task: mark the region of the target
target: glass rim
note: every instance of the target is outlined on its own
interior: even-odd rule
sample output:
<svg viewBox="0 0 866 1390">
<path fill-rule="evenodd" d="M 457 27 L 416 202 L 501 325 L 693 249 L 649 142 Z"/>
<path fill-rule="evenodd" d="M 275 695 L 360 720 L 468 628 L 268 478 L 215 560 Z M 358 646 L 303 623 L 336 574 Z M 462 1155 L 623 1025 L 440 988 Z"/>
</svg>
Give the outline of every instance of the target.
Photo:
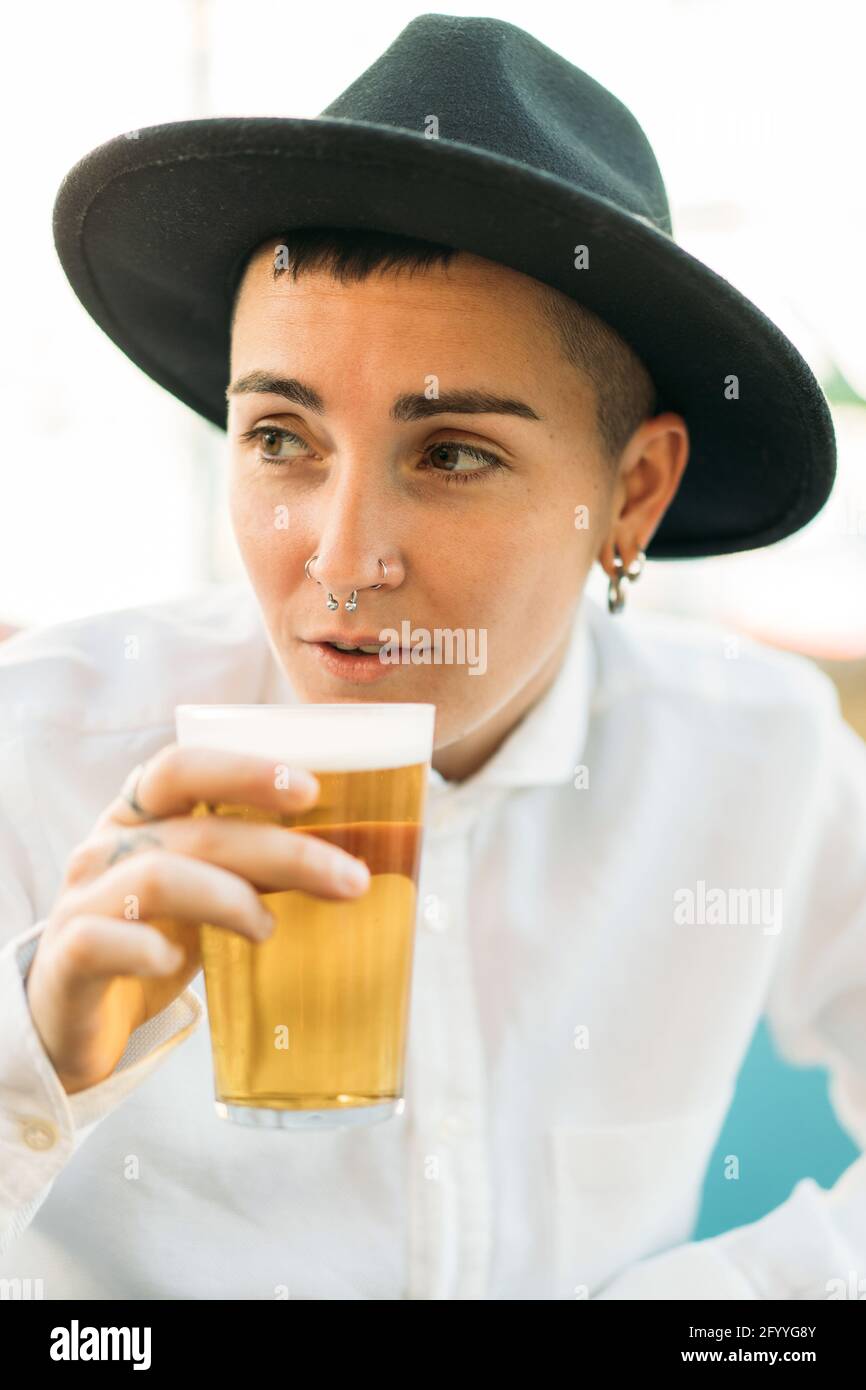
<svg viewBox="0 0 866 1390">
<path fill-rule="evenodd" d="M 363 711 L 373 714 L 380 714 L 411 711 L 436 711 L 437 705 L 427 702 L 349 702 L 333 702 L 289 704 L 231 703 L 226 704 L 212 703 L 182 703 L 175 706 L 175 713 L 227 715 L 252 711 L 284 714 L 292 712 L 314 712 L 340 710 Z"/>
</svg>

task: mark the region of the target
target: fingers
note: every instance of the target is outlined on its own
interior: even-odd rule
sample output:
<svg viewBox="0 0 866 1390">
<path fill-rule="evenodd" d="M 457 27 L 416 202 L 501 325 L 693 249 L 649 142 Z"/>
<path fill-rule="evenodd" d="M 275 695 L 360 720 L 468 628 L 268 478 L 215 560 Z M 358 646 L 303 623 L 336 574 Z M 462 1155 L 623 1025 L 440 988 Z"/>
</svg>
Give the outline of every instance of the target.
<svg viewBox="0 0 866 1390">
<path fill-rule="evenodd" d="M 59 924 L 83 915 L 97 915 L 128 920 L 168 917 L 199 923 L 205 922 L 231 929 L 254 941 L 265 940 L 273 930 L 274 919 L 251 885 L 226 869 L 162 849 L 152 849 L 131 855 L 85 883 L 70 889 L 60 898 L 53 920 Z"/>
<path fill-rule="evenodd" d="M 353 896 L 369 887 L 370 874 L 363 861 L 340 847 L 310 833 L 263 822 L 246 822 L 232 817 L 206 816 L 194 818 L 187 816 L 160 821 L 157 825 L 101 832 L 79 846 L 70 857 L 67 868 L 67 881 L 72 887 L 90 881 L 131 856 L 158 848 L 213 863 L 246 880 L 258 893 L 296 889 L 328 898 Z"/>
<path fill-rule="evenodd" d="M 174 743 L 166 746 L 140 768 L 140 777 L 133 777 L 96 823 L 95 829 L 101 829 L 111 822 L 127 825 L 142 825 L 144 813 L 149 820 L 187 814 L 201 801 L 249 805 L 273 812 L 287 814 L 308 808 L 316 800 L 319 784 L 312 774 L 304 770 L 288 768 L 277 759 L 231 752 L 207 747 L 180 745 Z M 133 795 L 139 810 L 134 809 L 123 793 Z"/>
<path fill-rule="evenodd" d="M 186 817 L 163 823 L 168 843 L 182 853 L 216 863 L 247 880 L 260 892 L 294 889 L 330 898 L 354 897 L 369 886 L 370 874 L 365 865 L 352 854 L 312 834 L 262 822 L 246 822 L 227 817 L 208 816 L 195 819 Z"/>
<path fill-rule="evenodd" d="M 128 922 L 90 913 L 83 913 L 73 917 L 64 924 L 62 956 L 67 985 L 104 980 L 116 976 L 165 976 L 178 969 L 183 960 L 183 951 L 169 941 L 155 926 L 141 921 Z"/>
</svg>

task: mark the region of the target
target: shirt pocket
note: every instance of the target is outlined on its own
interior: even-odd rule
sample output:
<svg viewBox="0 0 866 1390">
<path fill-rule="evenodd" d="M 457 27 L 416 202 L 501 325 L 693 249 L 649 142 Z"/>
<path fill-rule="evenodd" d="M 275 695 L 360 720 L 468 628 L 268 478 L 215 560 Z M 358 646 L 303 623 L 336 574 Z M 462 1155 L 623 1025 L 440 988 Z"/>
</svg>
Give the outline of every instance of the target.
<svg viewBox="0 0 866 1390">
<path fill-rule="evenodd" d="M 550 1131 L 553 1165 L 555 1298 L 564 1300 L 592 1296 L 631 1263 L 689 1239 L 698 1213 L 705 1170 L 729 1102 L 724 1100 L 676 1118 L 616 1126 L 586 1128 L 570 1123 L 555 1124 Z"/>
</svg>

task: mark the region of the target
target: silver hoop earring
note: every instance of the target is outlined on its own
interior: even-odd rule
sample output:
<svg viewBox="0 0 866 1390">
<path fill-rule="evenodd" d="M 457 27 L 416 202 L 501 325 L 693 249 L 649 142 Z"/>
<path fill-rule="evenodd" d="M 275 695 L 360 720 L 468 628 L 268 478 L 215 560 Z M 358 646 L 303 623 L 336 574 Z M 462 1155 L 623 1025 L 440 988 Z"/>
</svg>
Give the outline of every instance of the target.
<svg viewBox="0 0 866 1390">
<path fill-rule="evenodd" d="M 624 608 L 626 595 L 623 587 L 623 581 L 627 580 L 631 583 L 635 582 L 642 572 L 646 559 L 645 552 L 639 551 L 636 558 L 629 567 L 625 568 L 617 547 L 614 543 L 614 559 L 615 575 L 609 578 L 608 595 L 608 611 L 613 614 L 621 612 Z"/>
</svg>

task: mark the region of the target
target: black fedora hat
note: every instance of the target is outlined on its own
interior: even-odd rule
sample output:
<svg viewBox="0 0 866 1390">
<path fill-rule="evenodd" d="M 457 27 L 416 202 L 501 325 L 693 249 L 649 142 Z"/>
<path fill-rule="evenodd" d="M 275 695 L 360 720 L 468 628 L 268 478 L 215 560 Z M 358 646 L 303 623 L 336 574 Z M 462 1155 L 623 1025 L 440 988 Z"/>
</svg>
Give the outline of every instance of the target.
<svg viewBox="0 0 866 1390">
<path fill-rule="evenodd" d="M 692 453 L 678 492 L 646 550 L 651 558 L 682 558 L 722 554 L 764 546 L 791 534 L 811 520 L 829 496 L 835 473 L 835 440 L 828 406 L 814 374 L 793 345 L 753 303 L 674 241 L 665 186 L 651 147 L 634 117 L 609 91 L 521 28 L 497 19 L 424 14 L 407 25 L 388 49 L 316 118 L 216 118 L 157 125 L 117 137 L 86 155 L 65 175 L 54 208 L 54 242 L 63 268 L 84 307 L 114 342 L 154 380 L 211 422 L 225 429 L 232 302 L 241 271 L 255 245 L 297 227 L 370 228 L 452 245 L 520 271 L 582 302 L 615 329 L 645 363 L 658 389 L 658 409 L 682 413 L 689 429 Z M 588 248 L 577 269 L 575 246 Z"/>
</svg>

